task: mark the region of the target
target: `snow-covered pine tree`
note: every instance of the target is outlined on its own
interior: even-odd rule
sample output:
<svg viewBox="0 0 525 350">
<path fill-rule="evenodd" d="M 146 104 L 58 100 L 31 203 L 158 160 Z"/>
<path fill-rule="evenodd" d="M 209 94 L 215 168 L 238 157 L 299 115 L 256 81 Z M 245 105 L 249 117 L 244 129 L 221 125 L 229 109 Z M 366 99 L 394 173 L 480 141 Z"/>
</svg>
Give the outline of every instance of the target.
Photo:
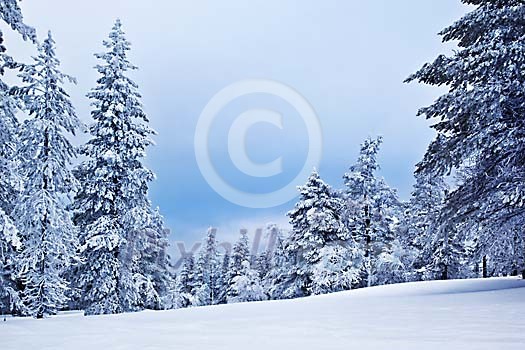
<svg viewBox="0 0 525 350">
<path fill-rule="evenodd" d="M 373 277 L 371 283 L 373 285 L 381 285 L 405 282 L 409 273 L 411 272 L 411 264 L 406 264 L 412 262 L 411 253 L 405 249 L 400 240 L 400 224 L 403 220 L 403 204 L 398 200 L 397 191 L 389 187 L 383 179 L 378 180 L 378 193 L 374 204 L 371 208 L 374 215 L 372 219 L 374 229 L 373 232 L 372 244 L 374 255 L 371 256 L 373 265 Z"/>
<path fill-rule="evenodd" d="M 344 224 L 342 217 L 344 206 L 344 202 L 334 194 L 331 188 L 320 178 L 318 173 L 314 170 L 304 186 L 299 187 L 301 197 L 293 210 L 288 213 L 292 227 L 292 231 L 286 242 L 286 252 L 289 265 L 281 271 L 285 274 L 277 278 L 278 285 L 271 288 L 278 292 L 282 298 L 292 298 L 343 290 L 351 288 L 351 284 L 355 282 L 350 280 L 357 275 L 358 268 L 354 265 L 356 261 L 354 242 Z M 352 276 L 349 281 L 347 276 Z"/>
<path fill-rule="evenodd" d="M 507 275 L 517 276 L 520 270 L 525 263 L 525 235 L 523 235 L 523 227 L 525 227 L 525 221 L 521 218 L 514 218 L 506 223 L 504 228 L 494 231 L 492 230 L 482 231 L 481 237 L 483 237 L 482 242 L 494 242 L 497 238 L 498 244 L 493 245 L 487 244 L 479 248 L 477 252 L 478 258 L 475 262 L 485 261 L 485 270 L 484 277 Z M 483 256 L 479 257 L 480 254 L 484 254 Z"/>
<path fill-rule="evenodd" d="M 525 224 L 525 218 L 517 216 L 508 220 L 500 226 L 495 227 L 487 221 L 478 222 L 474 221 L 468 221 L 462 225 L 462 231 L 464 232 L 465 248 L 470 266 L 474 266 L 474 277 L 486 277 L 506 275 L 517 275 L 525 262 L 525 235 L 522 234 L 522 229 Z"/>
<path fill-rule="evenodd" d="M 463 238 L 460 234 L 459 229 L 460 225 L 458 225 L 452 221 L 446 221 L 446 224 L 441 224 L 438 229 L 431 242 L 429 248 L 431 252 L 430 256 L 431 260 L 428 266 L 428 276 L 432 279 L 440 279 L 444 280 L 458 278 L 462 277 L 461 272 L 463 260 L 465 257 L 464 246 L 464 242 Z"/>
<path fill-rule="evenodd" d="M 412 250 L 416 254 L 412 267 L 416 275 L 413 279 L 420 279 L 425 277 L 425 272 L 429 266 L 433 263 L 434 247 L 434 238 L 438 235 L 441 211 L 444 205 L 446 196 L 449 190 L 449 187 L 442 176 L 433 176 L 426 173 L 416 173 L 416 180 L 405 218 L 407 222 L 406 229 L 401 237 L 402 245 L 408 250 Z M 427 278 L 433 278 L 430 274 Z"/>
<path fill-rule="evenodd" d="M 270 269 L 263 282 L 264 289 L 271 299 L 275 300 L 284 299 L 284 290 L 286 287 L 285 282 L 288 276 L 288 273 L 290 266 L 285 246 L 285 239 L 279 229 L 276 233 L 276 237 L 271 259 Z"/>
<path fill-rule="evenodd" d="M 423 250 L 428 241 L 435 234 L 432 231 L 438 223 L 438 218 L 445 201 L 446 196 L 449 190 L 449 188 L 442 176 L 435 176 L 424 173 L 416 173 L 416 182 L 414 186 L 409 204 L 407 216 L 409 220 L 407 234 L 402 238 L 407 241 L 407 245 L 416 247 L 419 250 Z"/>
<path fill-rule="evenodd" d="M 357 161 L 343 177 L 345 185 L 342 196 L 345 200 L 345 224 L 358 244 L 363 255 L 362 276 L 362 285 L 367 286 L 387 283 L 387 281 L 382 281 L 376 276 L 376 270 L 384 265 L 379 259 L 386 261 L 394 261 L 387 256 L 392 250 L 396 234 L 395 225 L 401 215 L 401 207 L 397 197 L 396 191 L 390 188 L 383 179 L 377 177 L 376 172 L 379 168 L 377 154 L 382 141 L 382 136 L 375 139 L 367 138 L 361 146 L 360 153 Z"/>
<path fill-rule="evenodd" d="M 318 254 L 320 258 L 318 262 L 313 266 L 312 273 L 311 293 L 316 295 L 329 293 L 352 289 L 360 279 L 360 269 L 362 261 L 361 253 L 352 240 L 344 241 L 327 242 L 326 245 L 320 248 Z"/>
<path fill-rule="evenodd" d="M 217 297 L 217 304 L 223 304 L 227 302 L 228 280 L 229 276 L 230 256 L 230 252 L 226 250 L 222 257 L 222 261 L 220 267 L 220 271 L 217 284 L 218 288 Z"/>
<path fill-rule="evenodd" d="M 39 54 L 34 58 L 35 64 L 24 66 L 20 75 L 25 86 L 14 89 L 15 94 L 22 97 L 29 117 L 24 123 L 21 131 L 19 148 L 20 164 L 20 173 L 25 179 L 24 187 L 14 211 L 18 228 L 22 236 L 22 250 L 18 260 L 18 271 L 24 285 L 23 298 L 27 314 L 39 318 L 56 313 L 67 301 L 68 282 L 63 277 L 66 268 L 76 260 L 77 242 L 77 232 L 71 220 L 69 211 L 65 208 L 70 204 L 69 197 L 76 188 L 76 181 L 69 168 L 71 161 L 77 154 L 65 134 L 68 133 L 74 135 L 80 124 L 68 95 L 62 86 L 65 81 L 75 80 L 59 71 L 59 61 L 56 57 L 53 38 L 50 33 L 39 49 Z"/>
<path fill-rule="evenodd" d="M 21 181 L 17 175 L 16 156 L 17 137 L 19 124 L 16 118 L 16 112 L 19 108 L 19 103 L 9 92 L 10 88 L 6 82 L 0 78 L 0 309 L 2 313 L 14 311 L 22 307 L 18 292 L 15 273 L 16 250 L 20 248 L 20 239 L 11 214 L 19 193 Z M 0 2 L 0 18 L 20 34 L 24 40 L 29 39 L 36 43 L 36 34 L 34 29 L 24 24 L 22 14 L 16 0 L 5 0 Z M 16 68 L 20 67 L 6 51 L 3 41 L 2 31 L 0 31 L 0 75 L 3 76 L 6 68 Z"/>
<path fill-rule="evenodd" d="M 245 229 L 241 229 L 239 238 L 233 247 L 232 252 L 230 259 L 230 265 L 229 269 L 230 279 L 240 274 L 243 268 L 242 262 L 251 260 L 249 244 L 248 231 Z"/>
<path fill-rule="evenodd" d="M 218 254 L 215 228 L 209 228 L 207 234 L 205 241 L 201 249 L 197 262 L 195 270 L 195 282 L 194 280 L 195 291 L 194 306 L 214 305 L 218 303 L 218 297 L 220 294 L 220 288 L 218 280 L 220 272 L 219 256 Z"/>
<path fill-rule="evenodd" d="M 16 102 L 9 93 L 7 84 L 0 80 L 0 309 L 3 313 L 11 311 L 19 299 L 14 266 L 16 252 L 20 247 L 20 238 L 12 217 L 12 210 L 18 196 L 20 185 L 20 180 L 17 175 L 16 162 L 15 160 L 16 154 L 18 123 L 15 114 L 18 107 Z"/>
<path fill-rule="evenodd" d="M 266 250 L 258 254 L 255 258 L 255 269 L 257 272 L 261 280 L 265 279 L 271 268 L 271 252 L 267 250 Z"/>
<path fill-rule="evenodd" d="M 22 247 L 18 231 L 10 217 L 0 207 L 0 313 L 5 314 L 22 308 L 20 297 L 16 282 L 16 259 L 18 250 Z"/>
<path fill-rule="evenodd" d="M 91 138 L 83 148 L 81 153 L 89 158 L 78 166 L 75 173 L 81 184 L 81 189 L 77 195 L 74 204 L 75 214 L 74 218 L 81 230 L 81 254 L 85 264 L 80 272 L 79 285 L 82 291 L 80 305 L 87 315 L 125 312 L 139 310 L 145 305 L 140 288 L 142 281 L 154 281 L 156 277 L 146 275 L 140 262 L 148 252 L 147 233 L 156 219 L 147 196 L 149 182 L 153 180 L 154 174 L 142 164 L 146 148 L 153 143 L 150 138 L 155 132 L 147 126 L 148 119 L 143 110 L 137 85 L 126 74 L 137 68 L 128 61 L 127 54 L 131 45 L 125 38 L 121 23 L 118 19 L 104 44 L 106 52 L 94 55 L 103 62 L 95 67 L 101 76 L 97 81 L 97 85 L 88 95 L 94 107 L 91 114 L 95 122 L 90 128 Z M 162 235 L 154 239 L 165 240 Z M 153 246 L 160 245 L 156 241 Z"/>
<path fill-rule="evenodd" d="M 523 116 L 525 112 L 525 77 L 522 73 L 525 69 L 525 27 L 522 22 L 525 15 L 525 2 L 518 0 L 462 0 L 464 4 L 475 5 L 475 9 L 440 33 L 444 42 L 457 42 L 459 49 L 449 56 L 441 55 L 433 62 L 425 64 L 418 72 L 409 77 L 406 81 L 417 81 L 427 84 L 447 87 L 448 91 L 431 105 L 420 110 L 418 114 L 437 122 L 432 126 L 437 132 L 436 138 L 430 145 L 423 159 L 418 165 L 418 171 L 426 171 L 434 175 L 446 174 L 467 164 L 472 170 L 468 177 L 450 194 L 446 204 L 448 213 L 454 216 L 444 218 L 458 223 L 481 222 L 485 228 L 494 232 L 494 245 L 504 241 L 497 238 L 500 234 L 505 236 L 508 220 L 525 217 L 525 124 Z M 519 268 L 525 278 L 525 265 Z"/>
<path fill-rule="evenodd" d="M 10 92 L 10 88 L 4 80 L 0 78 L 0 207 L 8 217 L 3 216 L 3 219 L 9 220 L 9 216 L 14 206 L 14 199 L 19 191 L 19 185 L 21 181 L 16 175 L 16 166 L 14 163 L 16 156 L 17 137 L 19 132 L 19 124 L 15 114 L 20 108 L 19 100 Z M 24 24 L 21 11 L 16 0 L 5 0 L 0 3 L 0 17 L 15 30 L 19 32 L 24 40 L 30 39 L 34 43 L 36 43 L 36 33 L 34 29 Z M 3 43 L 2 33 L 0 30 L 0 77 L 3 77 L 6 68 L 21 68 L 20 64 L 14 61 L 12 57 L 6 53 L 6 48 Z"/>
<path fill-rule="evenodd" d="M 373 214 L 372 209 L 377 191 L 377 179 L 374 173 L 380 168 L 377 159 L 377 154 L 382 141 L 382 136 L 374 140 L 370 138 L 366 139 L 361 146 L 360 153 L 357 163 L 349 168 L 349 172 L 345 173 L 343 177 L 345 187 L 341 196 L 345 199 L 345 223 L 362 250 L 363 260 L 363 284 L 370 286 L 372 281 L 371 277 L 372 271 L 372 257 L 374 254 L 372 242 L 372 236 L 374 231 L 372 227 L 373 223 L 372 220 Z"/>
<path fill-rule="evenodd" d="M 19 107 L 17 102 L 9 92 L 9 88 L 4 82 L 0 80 L 0 206 L 7 220 L 10 220 L 10 215 L 15 203 L 15 199 L 20 189 L 21 179 L 17 176 L 16 153 L 18 140 L 17 140 L 19 124 L 16 118 L 16 113 Z"/>
<path fill-rule="evenodd" d="M 270 272 L 272 268 L 272 260 L 278 241 L 282 239 L 282 234 L 280 229 L 275 223 L 271 223 L 266 226 L 265 232 L 266 246 L 265 251 L 263 251 L 255 257 L 254 262 L 255 268 L 258 272 L 261 280 L 266 281 L 267 277 Z"/>
<path fill-rule="evenodd" d="M 142 243 L 140 246 L 141 253 L 141 257 L 138 263 L 139 269 L 142 273 L 138 274 L 141 297 L 144 302 L 144 308 L 157 310 L 168 308 L 168 303 L 170 286 L 174 283 L 174 277 L 171 269 L 170 258 L 167 252 L 168 244 L 168 235 L 169 231 L 164 225 L 164 220 L 158 208 L 152 213 L 150 224 L 144 232 Z"/>
<path fill-rule="evenodd" d="M 189 307 L 193 304 L 194 294 L 194 286 L 195 282 L 194 277 L 195 272 L 194 270 L 195 266 L 194 259 L 193 255 L 189 255 L 184 258 L 181 269 L 176 279 L 175 288 L 171 293 L 173 302 L 172 304 L 172 308 L 184 308 Z"/>
<path fill-rule="evenodd" d="M 241 268 L 240 273 L 231 279 L 230 288 L 227 299 L 227 303 L 234 303 L 266 300 L 267 298 L 261 283 L 257 270 L 251 268 L 249 261 L 243 260 L 241 264 Z"/>
<path fill-rule="evenodd" d="M 250 265 L 251 258 L 249 246 L 249 241 L 248 234 L 246 229 L 241 229 L 239 239 L 233 247 L 230 259 L 230 263 L 228 271 L 227 282 L 227 286 L 226 299 L 231 300 L 237 296 L 237 290 L 233 288 L 234 280 L 237 276 L 240 276 L 247 271 L 243 263 L 247 261 Z"/>
</svg>

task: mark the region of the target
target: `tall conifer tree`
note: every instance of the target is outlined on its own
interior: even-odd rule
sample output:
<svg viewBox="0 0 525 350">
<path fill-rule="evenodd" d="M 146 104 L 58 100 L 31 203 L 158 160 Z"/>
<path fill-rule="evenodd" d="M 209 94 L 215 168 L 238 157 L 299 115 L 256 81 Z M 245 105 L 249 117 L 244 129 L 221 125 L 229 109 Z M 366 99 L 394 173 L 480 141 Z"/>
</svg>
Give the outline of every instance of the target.
<svg viewBox="0 0 525 350">
<path fill-rule="evenodd" d="M 77 234 L 67 209 L 70 196 L 76 188 L 76 181 L 69 167 L 72 159 L 76 156 L 76 152 L 66 136 L 67 132 L 74 135 L 80 124 L 68 95 L 62 87 L 65 81 L 75 80 L 59 71 L 59 61 L 56 57 L 53 39 L 50 32 L 40 48 L 33 65 L 25 65 L 20 76 L 26 85 L 15 89 L 16 94 L 22 97 L 29 117 L 23 124 L 19 143 L 20 172 L 25 180 L 24 187 L 14 212 L 18 227 L 22 235 L 22 251 L 18 260 L 18 270 L 24 284 L 23 299 L 28 314 L 40 318 L 57 312 L 67 301 L 68 282 L 64 278 L 65 268 L 76 260 Z"/>
<path fill-rule="evenodd" d="M 380 169 L 377 156 L 382 140 L 382 136 L 375 139 L 369 138 L 362 143 L 358 160 L 343 177 L 345 185 L 343 192 L 346 207 L 345 214 L 345 224 L 358 244 L 363 255 L 363 276 L 362 281 L 364 286 L 370 286 L 381 283 L 375 276 L 378 269 L 382 266 L 380 259 L 390 259 L 386 256 L 391 253 L 395 245 L 396 233 L 394 226 L 401 214 L 401 207 L 398 201 L 396 191 L 390 188 L 382 178 L 378 177 L 376 173 Z"/>
<path fill-rule="evenodd" d="M 144 299 L 146 293 L 152 297 L 153 277 L 148 275 L 144 265 L 148 249 L 148 233 L 155 224 L 155 214 L 148 199 L 148 183 L 154 179 L 154 174 L 142 164 L 146 149 L 152 142 L 151 137 L 155 132 L 147 126 L 148 119 L 142 108 L 137 85 L 128 76 L 129 72 L 137 68 L 126 58 L 131 45 L 125 38 L 120 20 L 117 20 L 104 44 L 108 50 L 95 56 L 103 62 L 95 67 L 101 76 L 97 81 L 97 86 L 88 94 L 94 108 L 91 114 L 95 122 L 89 129 L 91 138 L 82 149 L 82 154 L 89 158 L 76 169 L 76 174 L 81 183 L 81 188 L 75 200 L 75 221 L 81 229 L 81 251 L 85 266 L 80 270 L 79 286 L 82 290 L 80 306 L 86 309 L 85 314 L 115 313 L 138 310 L 150 303 Z M 153 237 L 155 241 L 166 237 Z"/>
<path fill-rule="evenodd" d="M 4 81 L 3 77 L 6 69 L 20 68 L 20 66 L 9 54 L 3 40 L 3 34 L 0 30 L 0 312 L 10 312 L 21 308 L 20 298 L 16 278 L 16 270 L 15 265 L 17 257 L 17 253 L 21 246 L 21 241 L 12 216 L 12 211 L 18 197 L 22 182 L 18 174 L 16 163 L 16 158 L 19 127 L 19 123 L 16 117 L 16 113 L 19 109 L 19 101 L 10 92 L 10 86 Z M 16 0 L 5 0 L 0 3 L 0 18 L 21 35 L 24 40 L 30 40 L 36 44 L 36 33 L 34 29 L 24 24 L 21 10 Z"/>
<path fill-rule="evenodd" d="M 517 242 L 523 241 L 522 225 L 525 221 L 525 115 L 525 47 L 524 43 L 525 33 L 525 3 L 520 0 L 462 0 L 463 4 L 474 5 L 475 9 L 440 33 L 445 42 L 457 42 L 459 47 L 451 56 L 440 55 L 431 63 L 427 63 L 406 81 L 414 80 L 427 84 L 446 87 L 448 91 L 429 106 L 421 109 L 419 114 L 436 121 L 433 127 L 437 132 L 436 138 L 430 145 L 423 159 L 418 165 L 418 172 L 426 171 L 437 176 L 466 167 L 470 168 L 469 174 L 450 195 L 445 206 L 444 221 L 458 223 L 483 222 L 483 232 L 492 232 L 492 235 L 483 235 L 480 240 L 489 240 L 503 249 L 508 240 L 498 238 L 508 236 L 508 231 L 521 230 L 521 238 Z M 525 260 L 520 267 L 525 278 Z M 480 242 L 480 247 L 489 246 L 484 242 Z M 512 246 L 523 251 L 523 247 Z"/>
</svg>

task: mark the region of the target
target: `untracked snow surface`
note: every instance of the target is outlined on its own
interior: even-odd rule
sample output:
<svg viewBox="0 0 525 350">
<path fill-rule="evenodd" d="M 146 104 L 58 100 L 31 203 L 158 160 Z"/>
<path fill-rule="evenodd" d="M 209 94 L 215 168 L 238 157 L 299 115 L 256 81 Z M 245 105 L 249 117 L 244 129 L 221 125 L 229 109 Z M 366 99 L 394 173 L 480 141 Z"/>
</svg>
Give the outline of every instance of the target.
<svg viewBox="0 0 525 350">
<path fill-rule="evenodd" d="M 159 349 L 196 350 L 217 349 L 240 350 L 314 349 L 318 350 L 409 349 L 425 350 L 432 349 L 448 350 L 457 349 L 525 349 L 525 281 L 517 278 L 494 278 L 496 279 L 423 282 L 377 287 L 294 300 L 247 303 L 165 311 L 150 311 L 128 314 L 84 317 L 79 313 L 69 313 L 42 320 L 23 318 L 10 318 L 0 324 L 0 349 L 57 349 L 103 349 Z"/>
</svg>

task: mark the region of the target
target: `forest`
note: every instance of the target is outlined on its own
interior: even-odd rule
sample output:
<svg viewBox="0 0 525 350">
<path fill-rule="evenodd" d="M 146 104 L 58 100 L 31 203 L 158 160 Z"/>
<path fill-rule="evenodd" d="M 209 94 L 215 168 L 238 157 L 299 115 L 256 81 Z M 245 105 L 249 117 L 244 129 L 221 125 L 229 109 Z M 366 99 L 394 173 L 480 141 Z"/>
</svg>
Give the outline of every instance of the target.
<svg viewBox="0 0 525 350">
<path fill-rule="evenodd" d="M 287 214 L 291 227 L 289 232 L 272 223 L 266 228 L 267 250 L 253 254 L 245 229 L 231 251 L 221 250 L 216 228 L 209 228 L 198 254 L 185 256 L 181 268 L 176 270 L 168 253 L 170 238 L 160 209 L 153 206 L 147 191 L 156 174 L 144 165 L 147 149 L 152 146 L 156 131 L 149 127 L 149 117 L 144 110 L 138 85 L 129 76 L 137 68 L 128 58 L 131 45 L 118 18 L 103 42 L 106 51 L 96 54 L 98 81 L 86 96 L 91 102 L 91 124 L 83 125 L 67 92 L 75 87 L 75 78 L 62 72 L 51 31 L 40 42 L 36 29 L 25 23 L 17 0 L 1 0 L 0 17 L 22 39 L 36 46 L 39 54 L 20 63 L 11 56 L 8 45 L 0 38 L 0 309 L 5 314 L 42 318 L 66 310 L 83 310 L 86 315 L 111 314 L 151 309 L 158 310 L 254 301 L 289 299 L 394 283 L 501 276 L 525 276 L 525 25 L 525 3 L 520 0 L 461 0 L 475 9 L 439 33 L 444 42 L 455 42 L 459 48 L 450 55 L 441 55 L 407 78 L 405 82 L 445 87 L 447 91 L 430 105 L 416 111 L 419 117 L 431 120 L 435 136 L 415 170 L 415 183 L 410 200 L 404 202 L 379 174 L 378 156 L 383 140 L 381 136 L 367 138 L 361 144 L 359 156 L 343 175 L 344 188 L 333 188 L 322 179 L 320 170 L 313 169 L 308 181 L 298 188 L 299 199 Z M 81 147 L 73 146 L 73 140 L 82 136 L 88 139 Z M 6 78 L 14 74 L 16 84 Z"/>
</svg>

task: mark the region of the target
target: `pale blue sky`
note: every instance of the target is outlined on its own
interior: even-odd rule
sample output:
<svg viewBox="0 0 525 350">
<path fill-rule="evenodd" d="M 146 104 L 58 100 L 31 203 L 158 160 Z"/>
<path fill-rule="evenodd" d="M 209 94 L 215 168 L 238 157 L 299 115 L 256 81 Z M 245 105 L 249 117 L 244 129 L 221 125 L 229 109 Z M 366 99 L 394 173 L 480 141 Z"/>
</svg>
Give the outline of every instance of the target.
<svg viewBox="0 0 525 350">
<path fill-rule="evenodd" d="M 402 198 L 407 199 L 413 182 L 412 174 L 415 163 L 420 159 L 433 135 L 426 121 L 416 117 L 417 109 L 432 102 L 441 90 L 414 84 L 402 84 L 406 77 L 438 54 L 450 51 L 452 47 L 443 45 L 437 33 L 469 10 L 457 0 L 372 0 L 368 1 L 240 0 L 147 1 L 125 0 L 116 1 L 24 0 L 22 6 L 27 23 L 37 28 L 40 39 L 50 28 L 56 40 L 63 70 L 78 79 L 78 86 L 68 88 L 81 118 L 89 123 L 89 101 L 83 96 L 94 84 L 97 74 L 92 68 L 96 63 L 93 53 L 99 51 L 115 19 L 119 17 L 132 44 L 131 60 L 141 69 L 132 76 L 140 86 L 146 111 L 159 134 L 155 139 L 157 145 L 149 151 L 147 162 L 159 177 L 151 186 L 151 200 L 159 206 L 173 232 L 172 240 L 196 241 L 200 239 L 208 225 L 217 226 L 223 237 L 236 232 L 239 226 L 254 227 L 271 221 L 286 222 L 285 212 L 293 207 L 293 201 L 272 209 L 248 209 L 230 203 L 214 192 L 199 172 L 193 150 L 193 137 L 199 115 L 210 98 L 225 86 L 242 79 L 262 78 L 280 81 L 296 89 L 311 103 L 320 119 L 324 136 L 323 153 L 319 171 L 325 180 L 336 187 L 341 185 L 341 176 L 356 158 L 360 142 L 368 136 L 383 135 L 385 140 L 381 154 L 382 174 L 390 185 L 397 188 Z M 292 177 L 304 161 L 307 144 L 305 131 L 292 108 L 282 101 L 262 95 L 254 95 L 235 102 L 221 113 L 219 122 L 210 135 L 212 155 L 224 177 L 245 190 L 262 191 L 279 187 Z M 262 181 L 241 176 L 228 159 L 225 132 L 234 117 L 247 107 L 276 108 L 291 120 L 282 131 L 268 125 L 254 126 L 248 134 L 247 152 L 254 160 L 264 162 L 283 156 L 285 173 Z M 29 47 L 10 34 L 8 47 L 15 56 L 31 52 Z"/>
</svg>

